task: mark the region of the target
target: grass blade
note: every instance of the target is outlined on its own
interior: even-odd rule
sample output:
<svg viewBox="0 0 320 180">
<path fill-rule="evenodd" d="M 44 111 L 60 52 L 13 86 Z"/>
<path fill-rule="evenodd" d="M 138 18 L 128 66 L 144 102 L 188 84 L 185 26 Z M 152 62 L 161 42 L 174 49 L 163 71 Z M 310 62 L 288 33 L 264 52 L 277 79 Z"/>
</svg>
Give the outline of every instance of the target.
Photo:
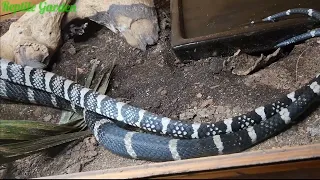
<svg viewBox="0 0 320 180">
<path fill-rule="evenodd" d="M 89 131 L 79 131 L 81 132 L 77 132 L 47 137 L 37 139 L 36 141 L 34 140 L 27 141 L 15 143 L 0 145 L 0 164 L 2 164 L 7 163 L 26 156 L 30 155 L 49 148 L 79 139 L 84 138 L 90 135 L 92 133 Z"/>
<path fill-rule="evenodd" d="M 106 73 L 106 77 L 101 86 L 99 82 L 100 88 L 98 88 L 98 92 L 102 94 L 106 94 L 110 81 L 110 79 L 113 69 L 114 71 L 115 65 L 115 60 L 114 60 L 111 67 L 110 68 L 107 74 Z"/>
<path fill-rule="evenodd" d="M 49 136 L 66 133 L 74 131 L 79 128 L 75 127 L 62 125 L 58 125 L 41 122 L 36 121 L 16 120 L 0 120 L 0 140 L 31 140 L 37 138 Z"/>
</svg>

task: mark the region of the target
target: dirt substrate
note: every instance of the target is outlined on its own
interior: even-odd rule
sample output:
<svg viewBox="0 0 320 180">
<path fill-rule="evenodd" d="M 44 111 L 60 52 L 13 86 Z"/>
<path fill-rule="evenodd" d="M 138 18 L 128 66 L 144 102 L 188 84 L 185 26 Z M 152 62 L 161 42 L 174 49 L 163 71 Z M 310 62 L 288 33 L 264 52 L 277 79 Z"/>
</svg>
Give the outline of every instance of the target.
<svg viewBox="0 0 320 180">
<path fill-rule="evenodd" d="M 159 7 L 160 21 L 161 26 L 160 39 L 157 45 L 150 47 L 144 52 L 131 48 L 122 38 L 105 28 L 95 32 L 86 42 L 76 42 L 69 40 L 61 47 L 52 71 L 73 80 L 77 77 L 78 83 L 83 83 L 94 59 L 100 61 L 100 68 L 104 66 L 110 66 L 113 60 L 116 60 L 116 66 L 113 72 L 108 95 L 112 97 L 128 100 L 130 104 L 169 117 L 201 122 L 208 121 L 214 121 L 240 114 L 272 101 L 287 93 L 296 89 L 306 83 L 318 73 L 320 68 L 320 39 L 312 39 L 303 44 L 296 46 L 288 56 L 251 75 L 245 76 L 237 76 L 227 71 L 222 71 L 222 63 L 226 58 L 215 57 L 185 64 L 178 63 L 170 47 L 170 27 L 165 28 L 166 16 L 170 17 L 168 8 Z M 152 162 L 123 158 L 109 152 L 97 144 L 92 136 L 77 142 L 51 150 L 51 152 L 42 152 L 3 166 L 0 170 L 3 178 L 28 178 L 105 169 L 123 167 L 144 164 Z M 269 149 L 280 147 L 320 143 L 320 108 L 302 122 L 286 131 L 248 150 Z M 1 100 L 0 109 L 0 116 L 6 119 L 24 119 L 57 122 L 60 116 L 59 110 L 31 105 L 18 104 L 7 101 Z M 9 27 L 11 22 L 1 23 L 1 34 Z"/>
</svg>

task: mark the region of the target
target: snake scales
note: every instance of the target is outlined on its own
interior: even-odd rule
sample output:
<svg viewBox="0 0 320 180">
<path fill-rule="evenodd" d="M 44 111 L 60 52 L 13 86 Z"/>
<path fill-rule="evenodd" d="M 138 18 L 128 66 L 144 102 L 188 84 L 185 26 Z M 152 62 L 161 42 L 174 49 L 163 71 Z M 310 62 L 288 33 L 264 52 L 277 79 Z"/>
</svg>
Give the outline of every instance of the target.
<svg viewBox="0 0 320 180">
<path fill-rule="evenodd" d="M 320 92 L 320 75 L 316 77 L 303 87 L 283 97 L 277 101 L 258 108 L 245 114 L 214 123 L 189 123 L 181 121 L 177 121 L 151 113 L 139 108 L 134 107 L 88 89 L 65 78 L 46 71 L 29 67 L 24 67 L 2 59 L 0 61 L 0 96 L 4 98 L 31 103 L 34 103 L 72 110 L 84 113 L 85 120 L 99 142 L 109 150 L 116 154 L 128 157 L 156 161 L 164 161 L 185 159 L 222 154 L 236 153 L 244 150 L 266 139 L 279 133 L 291 125 L 299 120 L 299 115 L 307 110 L 312 103 L 319 98 Z M 133 126 L 138 127 L 150 133 L 141 133 L 129 131 L 118 127 L 114 122 L 121 122 Z M 160 134 L 164 136 L 157 136 Z"/>
<path fill-rule="evenodd" d="M 302 8 L 296 8 L 294 9 L 290 9 L 286 11 L 280 12 L 276 14 L 269 16 L 263 19 L 263 21 L 275 21 L 280 18 L 286 16 L 288 16 L 294 14 L 304 14 L 317 20 L 318 21 L 320 21 L 320 13 L 317 11 L 312 9 Z M 309 38 L 318 37 L 320 36 L 320 29 L 318 28 L 313 30 L 312 30 L 309 32 L 301 34 L 302 35 L 295 36 L 291 38 L 286 40 L 279 43 L 275 46 L 276 48 L 281 47 L 287 46 L 287 45 L 303 41 L 309 39 Z"/>
</svg>

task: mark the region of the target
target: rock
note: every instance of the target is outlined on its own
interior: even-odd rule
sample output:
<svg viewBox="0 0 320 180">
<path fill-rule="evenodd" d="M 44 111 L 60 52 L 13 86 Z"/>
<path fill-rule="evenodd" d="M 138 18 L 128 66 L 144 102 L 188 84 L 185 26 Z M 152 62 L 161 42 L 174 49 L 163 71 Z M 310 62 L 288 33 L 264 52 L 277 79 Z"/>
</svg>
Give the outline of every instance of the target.
<svg viewBox="0 0 320 180">
<path fill-rule="evenodd" d="M 6 175 L 7 171 L 7 169 L 0 169 L 0 179 L 4 179 Z"/>
<path fill-rule="evenodd" d="M 140 58 L 136 60 L 136 64 L 139 65 L 143 64 L 144 60 L 143 62 L 143 59 Z"/>
<path fill-rule="evenodd" d="M 42 68 L 49 64 L 49 59 L 55 52 L 61 43 L 61 27 L 60 27 L 63 17 L 66 13 L 56 12 L 48 12 L 41 14 L 39 9 L 40 4 L 38 4 L 34 11 L 26 12 L 16 21 L 11 24 L 9 29 L 0 39 L 0 44 L 5 44 L 5 46 L 1 46 L 0 51 L 0 57 L 13 61 L 18 64 L 32 66 L 38 68 Z M 58 5 L 65 4 L 69 4 L 70 0 L 46 0 L 46 4 L 53 4 Z"/>
<path fill-rule="evenodd" d="M 159 101 L 155 101 L 152 106 L 154 108 L 160 108 L 161 104 L 161 102 Z"/>
<path fill-rule="evenodd" d="M 83 68 L 77 68 L 77 70 L 79 73 L 80 74 L 84 74 L 85 73 L 85 69 Z"/>
<path fill-rule="evenodd" d="M 199 104 L 195 101 L 194 100 L 191 104 L 191 107 L 194 107 L 198 105 Z"/>
<path fill-rule="evenodd" d="M 210 99 L 206 100 L 201 103 L 200 108 L 204 108 L 209 106 L 213 104 L 213 99 Z"/>
<path fill-rule="evenodd" d="M 95 146 L 99 145 L 98 144 L 97 139 L 96 141 L 95 137 L 90 137 L 90 143 Z"/>
<path fill-rule="evenodd" d="M 81 171 L 82 165 L 80 163 L 76 163 L 78 164 L 75 164 L 67 168 L 66 171 L 67 174 L 76 173 Z"/>
<path fill-rule="evenodd" d="M 202 96 L 201 92 L 200 94 L 199 92 L 196 96 L 197 98 L 201 98 Z"/>
<path fill-rule="evenodd" d="M 77 144 L 74 148 L 75 151 L 80 151 L 81 147 L 79 143 L 78 146 Z"/>
<path fill-rule="evenodd" d="M 167 90 L 163 90 L 159 93 L 163 96 L 167 94 Z"/>
<path fill-rule="evenodd" d="M 174 64 L 180 64 L 181 62 L 181 60 L 180 59 L 176 59 L 174 62 Z"/>
<path fill-rule="evenodd" d="M 34 116 L 36 117 L 40 117 L 41 115 L 41 107 L 37 107 L 33 112 Z"/>
<path fill-rule="evenodd" d="M 243 111 L 242 110 L 239 106 L 237 106 L 233 108 L 233 113 L 238 114 L 239 114 Z"/>
<path fill-rule="evenodd" d="M 226 109 L 222 106 L 218 106 L 216 109 L 216 113 L 219 114 L 223 114 L 225 110 Z"/>
<path fill-rule="evenodd" d="M 225 113 L 227 117 L 231 117 L 232 115 L 231 109 L 230 108 L 226 108 L 225 111 Z"/>
<path fill-rule="evenodd" d="M 97 23 L 106 27 L 115 33 L 120 33 L 122 37 L 124 37 L 128 44 L 134 47 L 145 51 L 147 45 L 151 45 L 155 44 L 158 40 L 159 36 L 158 34 L 160 30 L 158 23 L 157 13 L 154 4 L 153 0 L 103 0 L 81 1 L 79 0 L 74 2 L 77 9 L 76 12 L 71 13 L 67 13 L 62 26 L 66 25 L 69 22 L 74 19 L 83 19 L 87 18 Z"/>
<path fill-rule="evenodd" d="M 92 150 L 88 151 L 87 151 L 85 155 L 86 157 L 91 158 L 97 156 L 98 153 L 96 152 L 98 151 Z"/>
<path fill-rule="evenodd" d="M 67 51 L 72 55 L 75 55 L 76 53 L 76 49 L 72 44 L 68 45 L 70 46 Z"/>
<path fill-rule="evenodd" d="M 180 114 L 179 115 L 179 119 L 185 119 L 183 120 L 192 119 L 194 118 L 196 114 L 195 113 L 192 109 L 187 109 L 186 111 Z"/>
<path fill-rule="evenodd" d="M 156 63 L 159 67 L 163 68 L 165 64 L 165 60 L 162 58 L 160 58 L 163 56 L 159 56 L 161 57 L 157 57 L 162 59 L 158 60 L 158 62 Z"/>
<path fill-rule="evenodd" d="M 205 118 L 209 117 L 209 113 L 208 113 L 207 109 L 201 109 L 197 111 L 197 116 L 199 116 L 201 118 Z"/>
<path fill-rule="evenodd" d="M 210 87 L 210 89 L 214 89 L 218 87 L 220 87 L 220 85 L 218 85 Z"/>
<path fill-rule="evenodd" d="M 48 122 L 52 119 L 52 115 L 47 115 L 49 116 L 44 117 L 44 121 L 47 122 Z"/>
<path fill-rule="evenodd" d="M 201 118 L 199 116 L 195 116 L 194 118 L 194 122 L 201 122 Z"/>
<path fill-rule="evenodd" d="M 320 128 L 312 128 L 308 127 L 307 130 L 307 131 L 312 137 L 319 136 L 320 136 Z"/>
<path fill-rule="evenodd" d="M 164 87 L 159 87 L 161 88 L 157 89 L 156 93 L 158 93 L 162 92 L 163 88 Z"/>
<path fill-rule="evenodd" d="M 177 102 L 178 99 L 177 98 L 172 101 L 173 104 Z"/>
</svg>

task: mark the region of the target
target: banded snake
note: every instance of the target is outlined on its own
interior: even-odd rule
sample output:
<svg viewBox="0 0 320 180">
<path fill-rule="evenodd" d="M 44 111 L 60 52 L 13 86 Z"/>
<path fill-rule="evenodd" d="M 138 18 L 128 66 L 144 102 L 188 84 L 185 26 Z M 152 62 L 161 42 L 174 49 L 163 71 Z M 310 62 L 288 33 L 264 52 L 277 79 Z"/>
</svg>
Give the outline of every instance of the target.
<svg viewBox="0 0 320 180">
<path fill-rule="evenodd" d="M 29 103 L 33 103 L 71 110 L 78 112 L 83 113 L 88 126 L 91 130 L 99 142 L 110 151 L 119 155 L 134 158 L 155 161 L 165 161 L 176 160 L 241 152 L 260 142 L 265 140 L 279 133 L 289 127 L 293 123 L 298 122 L 300 115 L 307 110 L 310 105 L 319 99 L 320 91 L 320 75 L 318 75 L 307 84 L 294 92 L 288 94 L 277 101 L 258 108 L 245 114 L 214 123 L 189 123 L 182 121 L 177 121 L 158 115 L 143 110 L 118 101 L 110 97 L 100 94 L 75 83 L 72 81 L 47 71 L 26 66 L 18 65 L 1 58 L 0 63 L 0 96 L 9 99 Z M 117 121 L 140 128 L 151 133 L 140 133 L 126 130 L 117 126 Z M 268 17 L 268 20 L 280 17 L 280 15 Z"/>
</svg>

